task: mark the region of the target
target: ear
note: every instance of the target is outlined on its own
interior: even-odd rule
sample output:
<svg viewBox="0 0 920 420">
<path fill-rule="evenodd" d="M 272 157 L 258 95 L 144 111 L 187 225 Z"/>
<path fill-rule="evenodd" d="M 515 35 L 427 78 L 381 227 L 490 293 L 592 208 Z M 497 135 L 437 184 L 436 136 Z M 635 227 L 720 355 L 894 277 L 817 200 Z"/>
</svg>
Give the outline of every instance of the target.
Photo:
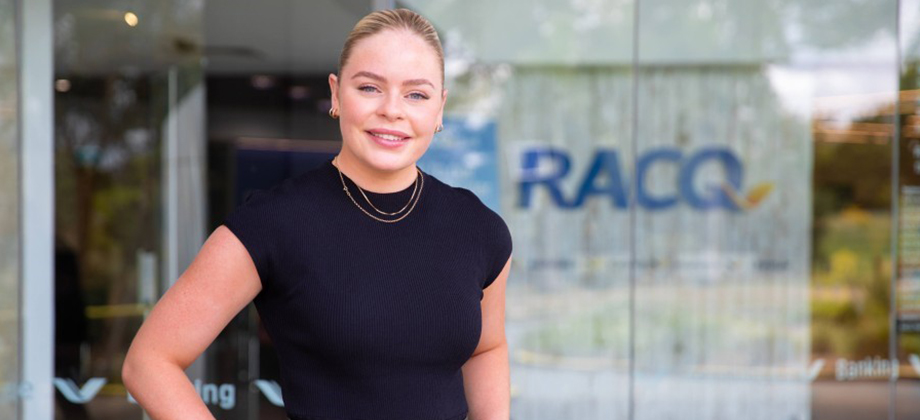
<svg viewBox="0 0 920 420">
<path fill-rule="evenodd" d="M 330 100 L 331 98 L 331 107 L 335 108 L 340 109 L 338 101 L 338 78 L 334 73 L 330 73 L 328 77 L 328 81 L 330 89 L 331 95 Z"/>
<path fill-rule="evenodd" d="M 448 91 L 446 88 L 442 90 L 442 99 L 438 116 L 438 124 L 442 125 L 443 127 L 443 115 L 446 104 L 446 103 Z"/>
</svg>

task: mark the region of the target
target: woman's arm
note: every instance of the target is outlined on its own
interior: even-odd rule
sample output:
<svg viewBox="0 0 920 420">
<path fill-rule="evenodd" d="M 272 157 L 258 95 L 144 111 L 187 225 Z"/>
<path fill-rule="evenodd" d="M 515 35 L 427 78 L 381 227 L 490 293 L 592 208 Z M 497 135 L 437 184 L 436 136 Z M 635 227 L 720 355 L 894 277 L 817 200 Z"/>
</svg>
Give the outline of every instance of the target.
<svg viewBox="0 0 920 420">
<path fill-rule="evenodd" d="M 462 367 L 466 399 L 469 404 L 469 420 L 508 420 L 510 416 L 510 381 L 508 349 L 504 326 L 505 314 L 505 290 L 511 262 L 510 256 L 503 269 L 490 286 L 486 288 L 481 302 L 482 314 L 482 333 L 479 343 L 472 356 Z"/>
<path fill-rule="evenodd" d="M 241 311 L 261 290 L 261 282 L 254 264 L 246 248 L 228 228 L 220 226 L 212 233 L 188 268 L 157 303 L 134 338 L 123 365 L 122 376 L 126 388 L 152 418 L 157 420 L 178 419 L 213 419 L 184 371 L 210 344 L 235 315 Z"/>
</svg>

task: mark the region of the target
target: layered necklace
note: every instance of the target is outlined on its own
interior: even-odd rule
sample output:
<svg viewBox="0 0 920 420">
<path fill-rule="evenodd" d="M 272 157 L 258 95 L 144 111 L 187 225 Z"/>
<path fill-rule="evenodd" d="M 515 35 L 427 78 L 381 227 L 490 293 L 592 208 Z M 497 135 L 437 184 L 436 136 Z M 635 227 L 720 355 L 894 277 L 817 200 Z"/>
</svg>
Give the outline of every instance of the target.
<svg viewBox="0 0 920 420">
<path fill-rule="evenodd" d="M 410 214 L 419 200 L 424 184 L 424 177 L 420 170 L 416 167 L 417 174 L 412 193 L 406 205 L 396 212 L 385 212 L 380 210 L 372 204 L 365 192 L 356 184 L 355 184 L 364 199 L 375 212 L 381 215 L 390 217 L 399 216 L 394 219 L 384 219 L 373 214 L 368 211 L 359 204 L 352 195 L 345 181 L 337 162 L 338 154 L 333 161 L 338 171 L 339 175 L 344 191 L 354 204 L 357 207 L 366 215 L 378 221 L 386 223 L 394 223 L 400 221 Z"/>
</svg>

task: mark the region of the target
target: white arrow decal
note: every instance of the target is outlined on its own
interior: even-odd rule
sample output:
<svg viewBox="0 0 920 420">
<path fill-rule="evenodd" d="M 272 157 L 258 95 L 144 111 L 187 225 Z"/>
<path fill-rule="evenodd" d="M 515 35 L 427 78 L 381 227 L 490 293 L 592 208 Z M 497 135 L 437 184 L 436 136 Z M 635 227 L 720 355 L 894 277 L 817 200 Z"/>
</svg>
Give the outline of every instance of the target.
<svg viewBox="0 0 920 420">
<path fill-rule="evenodd" d="M 275 380 L 263 380 L 255 380 L 255 384 L 270 402 L 276 406 L 282 407 L 284 406 L 282 396 L 280 385 Z"/>
<path fill-rule="evenodd" d="M 84 404 L 93 399 L 96 395 L 107 382 L 107 378 L 95 377 L 90 379 L 84 384 L 82 388 L 78 388 L 76 384 L 72 379 L 54 378 L 53 383 L 55 386 L 68 401 L 77 404 Z"/>
<path fill-rule="evenodd" d="M 915 371 L 916 371 L 919 376 L 920 374 L 920 356 L 919 356 L 915 354 L 910 354 L 909 359 L 910 363 Z"/>
<path fill-rule="evenodd" d="M 809 381 L 813 381 L 817 378 L 825 364 L 824 359 L 816 359 L 811 365 L 808 370 L 806 376 Z"/>
</svg>

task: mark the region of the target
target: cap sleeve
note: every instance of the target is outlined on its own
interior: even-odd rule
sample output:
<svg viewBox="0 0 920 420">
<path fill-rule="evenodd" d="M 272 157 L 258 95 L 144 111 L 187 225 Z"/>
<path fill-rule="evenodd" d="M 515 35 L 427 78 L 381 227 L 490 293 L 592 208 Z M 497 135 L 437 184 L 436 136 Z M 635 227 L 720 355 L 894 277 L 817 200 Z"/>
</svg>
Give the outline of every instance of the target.
<svg viewBox="0 0 920 420">
<path fill-rule="evenodd" d="M 272 202 L 267 191 L 257 190 L 249 193 L 241 204 L 223 220 L 223 224 L 237 237 L 247 250 L 256 268 L 264 289 L 270 282 L 274 252 L 271 237 L 274 230 L 270 224 L 273 219 L 272 214 Z"/>
<path fill-rule="evenodd" d="M 487 254 L 485 260 L 489 262 L 487 273 L 482 289 L 486 288 L 493 283 L 497 276 L 500 274 L 512 252 L 512 238 L 509 230 L 503 219 L 497 214 L 489 210 L 489 218 L 490 222 L 486 224 L 488 228 L 486 235 L 487 243 L 485 247 Z"/>
</svg>

